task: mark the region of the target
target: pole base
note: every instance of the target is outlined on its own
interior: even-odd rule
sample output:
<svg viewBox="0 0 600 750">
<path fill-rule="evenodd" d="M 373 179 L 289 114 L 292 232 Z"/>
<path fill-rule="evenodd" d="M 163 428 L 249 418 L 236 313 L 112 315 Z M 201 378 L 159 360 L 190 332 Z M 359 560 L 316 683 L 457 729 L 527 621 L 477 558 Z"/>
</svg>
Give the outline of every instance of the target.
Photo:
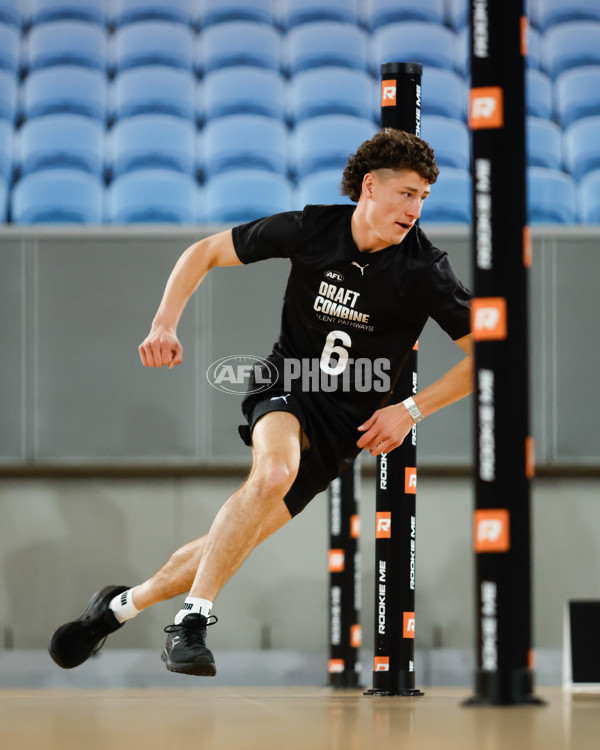
<svg viewBox="0 0 600 750">
<path fill-rule="evenodd" d="M 364 685 L 361 684 L 359 675 L 355 672 L 333 674 L 329 675 L 329 679 L 327 687 L 336 689 L 364 689 Z"/>
<path fill-rule="evenodd" d="M 393 670 L 389 671 L 372 671 L 372 688 L 365 694 L 378 695 L 419 696 L 424 694 L 415 687 L 415 672 L 407 670 Z"/>
<path fill-rule="evenodd" d="M 499 672 L 477 672 L 475 682 L 475 695 L 463 702 L 464 706 L 469 707 L 513 705 L 525 705 L 544 706 L 546 702 L 533 694 L 533 673 L 528 669 L 515 669 Z"/>
<path fill-rule="evenodd" d="M 414 688 L 403 688 L 396 690 L 384 690 L 372 688 L 363 693 L 364 695 L 373 696 L 397 696 L 416 697 L 425 695 L 424 693 L 418 689 Z"/>
<path fill-rule="evenodd" d="M 466 707 L 479 707 L 502 706 L 522 705 L 545 706 L 547 702 L 535 695 L 520 696 L 513 699 L 494 698 L 485 696 L 479 696 L 475 695 L 465 700 L 462 705 Z"/>
</svg>

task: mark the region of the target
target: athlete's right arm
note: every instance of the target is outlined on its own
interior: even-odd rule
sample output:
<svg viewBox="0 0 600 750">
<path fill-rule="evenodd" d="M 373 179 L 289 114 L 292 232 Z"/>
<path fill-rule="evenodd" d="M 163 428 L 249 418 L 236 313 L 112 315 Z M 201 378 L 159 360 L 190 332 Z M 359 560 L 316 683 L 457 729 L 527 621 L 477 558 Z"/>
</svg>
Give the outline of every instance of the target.
<svg viewBox="0 0 600 750">
<path fill-rule="evenodd" d="M 188 300 L 212 267 L 219 266 L 232 266 L 241 264 L 234 248 L 231 229 L 229 229 L 198 241 L 186 249 L 177 262 L 168 279 L 161 302 L 153 321 L 150 332 L 139 347 L 140 358 L 144 366 L 153 367 L 161 367 L 166 365 L 171 369 L 182 362 L 182 348 L 176 333 L 177 325 Z"/>
</svg>

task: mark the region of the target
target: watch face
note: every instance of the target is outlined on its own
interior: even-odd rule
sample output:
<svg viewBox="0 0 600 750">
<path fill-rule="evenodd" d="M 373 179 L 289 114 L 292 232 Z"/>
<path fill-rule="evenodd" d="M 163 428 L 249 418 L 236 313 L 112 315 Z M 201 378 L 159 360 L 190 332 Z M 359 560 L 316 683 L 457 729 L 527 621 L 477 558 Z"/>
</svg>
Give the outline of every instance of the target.
<svg viewBox="0 0 600 750">
<path fill-rule="evenodd" d="M 410 407 L 409 408 L 409 412 L 411 416 L 415 422 L 420 422 L 423 417 L 418 406 L 415 404 Z"/>
</svg>

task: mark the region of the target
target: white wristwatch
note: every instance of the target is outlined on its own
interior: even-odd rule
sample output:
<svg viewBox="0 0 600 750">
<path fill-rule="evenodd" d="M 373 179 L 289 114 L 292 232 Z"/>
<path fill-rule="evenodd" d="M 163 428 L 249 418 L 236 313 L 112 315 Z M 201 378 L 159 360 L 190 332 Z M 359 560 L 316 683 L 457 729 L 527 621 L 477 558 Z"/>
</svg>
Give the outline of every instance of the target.
<svg viewBox="0 0 600 750">
<path fill-rule="evenodd" d="M 415 423 L 418 423 L 424 419 L 425 417 L 420 410 L 418 406 L 412 397 L 407 397 L 402 403 L 408 411 Z"/>
</svg>

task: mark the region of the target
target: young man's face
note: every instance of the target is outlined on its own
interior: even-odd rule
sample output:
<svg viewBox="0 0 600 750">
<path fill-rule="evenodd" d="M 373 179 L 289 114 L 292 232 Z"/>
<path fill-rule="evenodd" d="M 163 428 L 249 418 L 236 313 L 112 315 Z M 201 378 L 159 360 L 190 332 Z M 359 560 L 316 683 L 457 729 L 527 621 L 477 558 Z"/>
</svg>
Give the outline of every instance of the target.
<svg viewBox="0 0 600 750">
<path fill-rule="evenodd" d="M 420 215 L 423 202 L 430 192 L 430 183 L 413 170 L 406 170 L 378 169 L 364 176 L 361 199 L 366 200 L 366 209 L 365 216 L 370 230 L 376 237 L 381 247 L 398 244 L 404 239 Z"/>
</svg>

